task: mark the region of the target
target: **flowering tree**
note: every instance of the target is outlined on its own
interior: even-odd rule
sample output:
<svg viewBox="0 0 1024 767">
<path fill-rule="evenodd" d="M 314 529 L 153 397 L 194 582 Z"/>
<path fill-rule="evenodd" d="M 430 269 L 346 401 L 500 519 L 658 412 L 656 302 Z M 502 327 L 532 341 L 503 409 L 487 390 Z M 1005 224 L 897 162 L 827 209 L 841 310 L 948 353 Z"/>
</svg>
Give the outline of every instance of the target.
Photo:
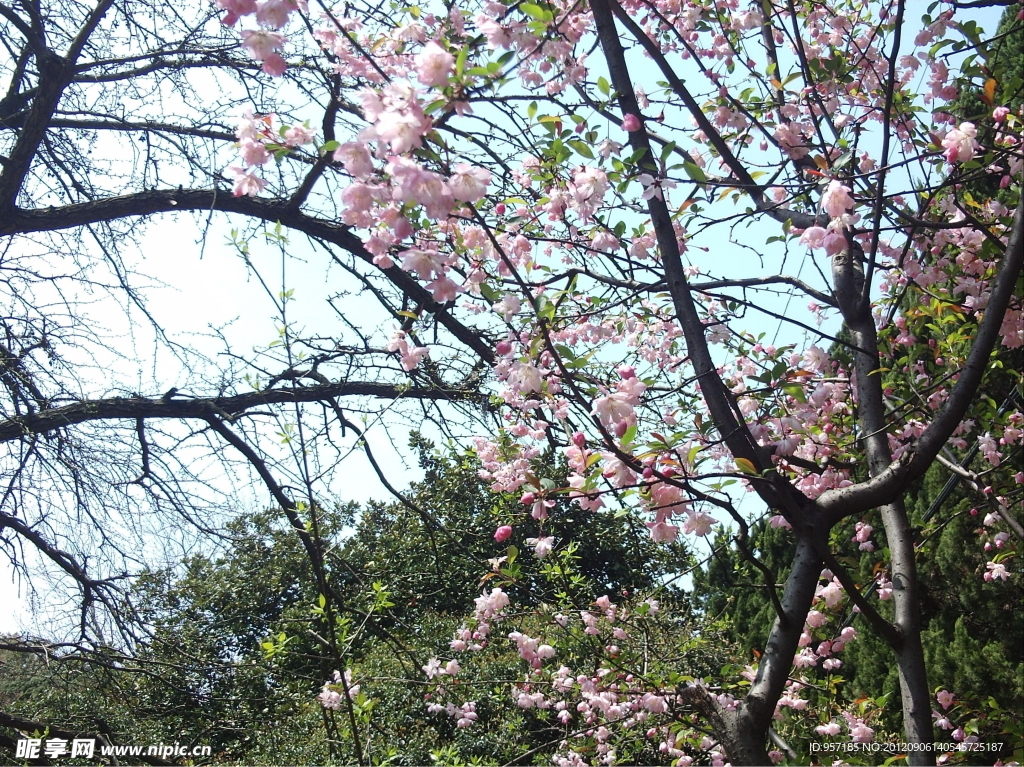
<svg viewBox="0 0 1024 767">
<path fill-rule="evenodd" d="M 7 321 L 5 439 L 15 498 L 26 498 L 32 475 L 143 488 L 152 503 L 196 503 L 169 482 L 163 458 L 183 440 L 237 452 L 300 533 L 327 600 L 330 590 L 314 517 L 329 471 L 310 469 L 304 456 L 331 454 L 333 430 L 355 428 L 339 397 L 438 403 L 451 425 L 450 402 L 492 402 L 474 448 L 495 491 L 520 495 L 522 507 L 494 532 L 500 544 L 527 518 L 543 523 L 563 496 L 587 512 L 641 514 L 655 542 L 723 532 L 761 574 L 776 617 L 766 644 L 745 680 L 656 680 L 629 666 L 621 644 L 602 645 L 601 675 L 579 678 L 558 663 L 558 644 L 512 632 L 533 681 L 560 693 L 529 700 L 558 710 L 566 732 L 565 764 L 578 762 L 577 734 L 607 762 L 614 733 L 656 716 L 688 726 L 650 730 L 684 764 L 683 741 L 703 741 L 736 764 L 765 764 L 772 718 L 808 706 L 800 692 L 813 674 L 832 673 L 856 631 L 837 624 L 840 609 L 855 607 L 887 645 L 898 669 L 908 762 L 932 762 L 934 691 L 922 651 L 915 530 L 902 501 L 908 486 L 938 461 L 978 487 L 1004 544 L 978 577 L 1004 586 L 1015 575 L 1021 474 L 1012 472 L 1024 421 L 1016 400 L 992 404 L 993 376 L 1019 390 L 1012 357 L 1024 344 L 1020 285 L 1024 230 L 1020 114 L 1007 106 L 1022 84 L 1002 78 L 990 41 L 962 4 L 936 3 L 913 34 L 903 1 L 858 5 L 590 0 L 395 7 L 306 5 L 298 0 L 225 0 L 183 9 L 105 1 L 91 7 L 0 6 L 8 48 L 0 234 L 16 238 L 15 257 L 48 259 L 36 232 L 90 234 L 119 277 L 113 245 L 137 218 L 175 211 L 211 211 L 280 226 L 321 243 L 343 272 L 380 306 L 379 327 L 364 331 L 352 317 L 342 339 L 300 336 L 285 323 L 282 342 L 238 366 L 210 372 L 195 396 L 89 396 L 47 360 L 57 333 L 26 299 Z M 3 514 L 3 523 L 77 580 L 87 601 L 114 587 L 41 533 L 50 500 Z M 281 404 L 320 404 L 316 415 L 296 409 L 296 423 L 317 423 L 285 481 L 255 418 Z M 117 449 L 142 465 L 133 483 L 114 466 L 70 475 L 61 456 L 87 449 L 91 426 L 127 421 Z M 453 653 L 473 653 L 515 605 L 495 586 L 451 643 Z M 784 585 L 749 546 L 749 524 L 760 517 L 790 532 Z M 559 612 L 550 629 L 629 637 L 623 609 L 606 598 L 575 627 Z M 126 167 L 89 160 L 90 145 L 109 135 L 145 137 L 145 151 Z M 822 712 L 818 735 L 874 736 L 862 712 Z M 539 479 L 531 464 L 552 449 L 564 451 L 572 471 L 565 487 Z M 947 105 L 973 83 L 984 95 L 985 113 L 952 119 Z M 851 571 L 850 556 L 875 563 L 878 589 L 868 595 Z M 333 709 L 352 701 L 349 678 L 341 672 L 321 698 Z M 977 445 L 989 467 L 979 471 L 947 454 Z M 460 728 L 474 725 L 477 711 L 469 700 L 450 703 Z M 34 263 L 11 279 L 15 298 L 41 277 Z M 153 419 L 202 424 L 199 431 L 153 433 Z M 1002 195 L 978 199 L 970 182 L 992 178 Z M 531 543 L 538 558 L 560 544 L 541 534 Z M 428 677 L 458 676 L 457 663 L 429 666 Z"/>
</svg>

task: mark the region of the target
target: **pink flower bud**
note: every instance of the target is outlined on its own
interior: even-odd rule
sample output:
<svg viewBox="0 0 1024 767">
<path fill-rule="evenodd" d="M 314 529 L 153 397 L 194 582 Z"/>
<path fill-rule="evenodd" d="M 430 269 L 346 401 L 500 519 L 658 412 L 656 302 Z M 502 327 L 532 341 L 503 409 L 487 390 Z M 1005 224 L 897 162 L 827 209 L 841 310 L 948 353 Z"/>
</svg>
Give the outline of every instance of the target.
<svg viewBox="0 0 1024 767">
<path fill-rule="evenodd" d="M 617 372 L 622 379 L 626 380 L 631 379 L 636 377 L 636 372 L 633 366 L 624 364 L 617 367 Z"/>
<path fill-rule="evenodd" d="M 525 505 L 529 505 L 534 503 L 536 499 L 536 494 L 532 492 L 525 492 L 521 497 L 520 502 Z"/>
<path fill-rule="evenodd" d="M 494 209 L 495 214 L 500 215 L 504 215 L 507 209 L 505 203 L 498 203 Z"/>
<path fill-rule="evenodd" d="M 622 128 L 628 132 L 634 132 L 641 129 L 641 125 L 640 118 L 634 114 L 630 113 L 626 114 L 622 122 Z"/>
<path fill-rule="evenodd" d="M 510 342 L 506 341 L 500 341 L 495 348 L 496 353 L 501 356 L 507 356 L 512 350 L 512 346 Z"/>
<path fill-rule="evenodd" d="M 614 431 L 616 436 L 620 438 L 623 437 L 628 429 L 629 425 L 625 420 L 623 420 L 616 423 Z"/>
<path fill-rule="evenodd" d="M 999 122 L 1004 121 L 1011 111 L 1006 106 L 999 106 L 994 109 L 992 115 L 994 121 Z"/>
<path fill-rule="evenodd" d="M 642 474 L 645 479 L 649 479 L 653 478 L 654 474 L 652 467 L 645 467 Z"/>
<path fill-rule="evenodd" d="M 586 442 L 586 436 L 582 432 L 576 431 L 572 436 L 572 441 L 575 446 L 581 449 L 585 448 Z"/>
<path fill-rule="evenodd" d="M 396 237 L 399 241 L 403 240 L 412 235 L 413 231 L 412 225 L 407 218 L 403 216 L 399 216 L 395 221 L 393 229 Z"/>
<path fill-rule="evenodd" d="M 512 534 L 512 527 L 507 524 L 496 529 L 494 536 L 495 540 L 500 543 L 508 539 Z"/>
</svg>

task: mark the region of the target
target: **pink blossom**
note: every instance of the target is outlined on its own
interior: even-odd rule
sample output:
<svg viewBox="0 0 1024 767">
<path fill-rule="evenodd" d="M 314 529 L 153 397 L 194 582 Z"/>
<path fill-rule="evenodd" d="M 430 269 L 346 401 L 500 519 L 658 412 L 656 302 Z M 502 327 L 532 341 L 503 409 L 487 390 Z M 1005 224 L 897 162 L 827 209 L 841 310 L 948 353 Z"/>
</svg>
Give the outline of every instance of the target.
<svg viewBox="0 0 1024 767">
<path fill-rule="evenodd" d="M 1010 111 L 1007 107 L 1003 106 L 999 106 L 994 109 L 992 115 L 994 122 L 1003 122 L 1010 113 Z"/>
<path fill-rule="evenodd" d="M 817 610 L 812 610 L 807 613 L 807 625 L 815 629 L 828 623 L 828 616 Z"/>
<path fill-rule="evenodd" d="M 607 428 L 617 423 L 631 419 L 634 415 L 634 406 L 630 403 L 629 398 L 618 392 L 595 400 L 593 412 Z"/>
<path fill-rule="evenodd" d="M 551 536 L 536 538 L 527 538 L 526 543 L 534 547 L 534 554 L 539 559 L 544 559 L 551 553 L 555 539 Z"/>
<path fill-rule="evenodd" d="M 1002 563 L 990 562 L 986 563 L 987 572 L 983 576 L 985 581 L 992 581 L 996 579 L 1000 579 L 1006 582 L 1009 578 L 1010 574 Z"/>
<path fill-rule="evenodd" d="M 301 125 L 295 125 L 286 130 L 284 136 L 286 146 L 291 147 L 303 146 L 312 143 L 314 139 L 314 133 L 308 128 Z"/>
<path fill-rule="evenodd" d="M 378 197 L 378 189 L 363 183 L 354 183 L 344 189 L 341 195 L 341 201 L 347 213 L 356 214 L 364 214 L 372 208 Z M 346 216 L 346 223 L 358 223 L 354 220 L 350 221 Z"/>
<path fill-rule="evenodd" d="M 856 743 L 871 743 L 874 739 L 874 730 L 866 725 L 863 721 L 855 720 L 850 725 L 850 730 L 851 740 Z"/>
<path fill-rule="evenodd" d="M 373 162 L 368 148 L 362 142 L 346 142 L 338 147 L 333 154 L 333 161 L 341 162 L 346 171 L 356 178 L 363 180 L 373 172 Z"/>
<path fill-rule="evenodd" d="M 887 579 L 884 574 L 880 574 L 877 580 L 877 594 L 880 600 L 887 601 L 892 598 L 893 589 L 892 582 Z"/>
<path fill-rule="evenodd" d="M 528 394 L 534 392 L 540 392 L 543 387 L 543 375 L 539 369 L 531 364 L 516 361 L 513 365 L 513 368 L 508 377 L 507 382 L 512 390 L 522 394 Z"/>
<path fill-rule="evenodd" d="M 601 230 L 594 233 L 592 237 L 592 245 L 595 250 L 606 252 L 612 252 L 618 249 L 620 245 L 618 238 L 610 232 Z"/>
<path fill-rule="evenodd" d="M 441 87 L 447 83 L 451 74 L 455 61 L 454 57 L 435 42 L 431 40 L 415 58 L 415 63 L 419 82 L 426 86 Z"/>
<path fill-rule="evenodd" d="M 265 0 L 258 9 L 256 13 L 257 22 L 262 26 L 272 29 L 279 29 L 287 24 L 291 12 L 297 8 L 293 0 Z"/>
<path fill-rule="evenodd" d="M 644 173 L 637 177 L 637 180 L 644 186 L 643 199 L 649 200 L 653 197 L 664 200 L 663 190 L 676 187 L 677 183 L 668 179 L 656 178 L 650 174 Z"/>
<path fill-rule="evenodd" d="M 809 153 L 803 134 L 798 126 L 791 122 L 787 122 L 778 126 L 774 132 L 774 136 L 782 149 L 786 152 L 788 156 L 794 159 L 799 159 L 805 156 Z"/>
<path fill-rule="evenodd" d="M 258 141 L 247 138 L 239 142 L 239 148 L 243 163 L 248 166 L 256 166 L 266 164 L 271 158 L 264 145 Z"/>
<path fill-rule="evenodd" d="M 513 531 L 511 526 L 507 525 L 503 525 L 495 529 L 494 538 L 497 542 L 502 542 L 511 537 Z"/>
<path fill-rule="evenodd" d="M 679 531 L 679 527 L 665 522 L 649 522 L 645 524 L 649 528 L 651 537 L 654 542 L 673 542 L 677 539 Z"/>
<path fill-rule="evenodd" d="M 454 168 L 454 173 L 448 181 L 448 186 L 454 198 L 462 202 L 475 203 L 484 197 L 491 179 L 491 174 L 485 169 L 473 166 L 467 163 L 459 163 Z"/>
<path fill-rule="evenodd" d="M 414 148 L 422 147 L 422 136 L 427 132 L 430 123 L 414 113 L 408 112 L 387 111 L 379 115 L 376 127 L 376 135 L 382 140 L 388 143 L 392 152 L 396 154 L 403 154 Z"/>
<path fill-rule="evenodd" d="M 428 664 L 421 667 L 428 679 L 432 679 L 442 673 L 440 661 L 435 657 L 433 657 L 428 660 Z"/>
<path fill-rule="evenodd" d="M 641 130 L 641 123 L 640 118 L 635 114 L 629 113 L 624 116 L 621 127 L 628 132 L 633 132 Z"/>
<path fill-rule="evenodd" d="M 247 49 L 254 59 L 261 62 L 265 60 L 272 54 L 280 50 L 286 40 L 284 36 L 278 33 L 265 30 L 243 30 L 241 34 L 243 47 Z"/>
<path fill-rule="evenodd" d="M 837 583 L 831 582 L 819 590 L 818 596 L 824 600 L 827 607 L 831 608 L 837 605 L 842 600 L 843 592 L 842 588 Z"/>
<path fill-rule="evenodd" d="M 454 300 L 462 290 L 460 286 L 448 277 L 443 275 L 428 283 L 426 287 L 430 290 L 435 301 L 443 304 Z"/>
<path fill-rule="evenodd" d="M 522 301 L 520 297 L 513 293 L 506 293 L 501 300 L 492 305 L 492 309 L 503 317 L 508 322 L 521 311 Z"/>
<path fill-rule="evenodd" d="M 530 508 L 529 515 L 539 520 L 548 518 L 548 509 L 554 508 L 555 503 L 552 499 L 539 498 Z"/>
<path fill-rule="evenodd" d="M 236 166 L 227 168 L 235 177 L 233 192 L 233 196 L 257 196 L 266 186 L 266 181 L 254 174 Z"/>
<path fill-rule="evenodd" d="M 859 521 L 856 525 L 856 531 L 851 540 L 860 544 L 859 549 L 863 551 L 874 551 L 874 546 L 870 539 L 873 529 L 871 525 Z"/>
<path fill-rule="evenodd" d="M 943 709 L 946 710 L 955 703 L 955 698 L 953 694 L 944 689 L 936 693 L 936 699 Z"/>
<path fill-rule="evenodd" d="M 411 248 L 402 253 L 402 269 L 414 273 L 422 280 L 428 280 L 442 273 L 442 259 L 439 253 L 433 250 L 423 250 Z"/>
<path fill-rule="evenodd" d="M 684 523 L 683 530 L 685 533 L 703 537 L 709 534 L 713 528 L 715 522 L 714 518 L 702 512 L 695 512 L 687 510 L 688 520 Z"/>
<path fill-rule="evenodd" d="M 841 728 L 839 724 L 835 722 L 830 722 L 824 725 L 820 725 L 814 728 L 816 733 L 822 736 L 834 736 L 840 734 Z"/>
<path fill-rule="evenodd" d="M 838 218 L 842 216 L 854 207 L 855 203 L 852 197 L 850 188 L 835 180 L 831 180 L 822 197 L 822 207 L 831 218 Z"/>
<path fill-rule="evenodd" d="M 947 161 L 951 164 L 958 162 L 967 162 L 973 158 L 978 145 L 975 140 L 977 133 L 975 125 L 969 122 L 963 122 L 956 128 L 950 130 L 942 140 L 942 145 L 945 149 L 944 155 Z"/>
<path fill-rule="evenodd" d="M 759 11 L 752 9 L 745 9 L 747 10 L 733 12 L 732 17 L 732 25 L 735 30 L 739 31 L 752 29 L 759 26 L 763 23 L 763 16 Z"/>
<path fill-rule="evenodd" d="M 394 200 L 421 204 L 432 219 L 446 217 L 452 206 L 454 198 L 449 187 L 441 175 L 421 168 L 417 163 L 411 161 L 395 159 L 386 166 L 395 186 L 393 194 Z"/>
<path fill-rule="evenodd" d="M 824 227 L 816 226 L 810 226 L 802 234 L 799 241 L 803 244 L 812 249 L 816 249 L 824 247 L 824 241 L 828 232 Z"/>
<path fill-rule="evenodd" d="M 388 344 L 387 349 L 390 352 L 396 352 L 400 354 L 401 366 L 406 372 L 410 372 L 418 366 L 424 357 L 429 356 L 429 349 L 422 347 L 411 346 L 408 341 L 406 335 L 403 331 L 398 331 Z"/>
<path fill-rule="evenodd" d="M 228 11 L 222 19 L 221 23 L 226 26 L 232 26 L 238 21 L 240 17 L 252 14 L 257 11 L 257 5 L 256 0 L 216 0 L 216 7 Z"/>
<path fill-rule="evenodd" d="M 805 350 L 802 356 L 805 368 L 810 371 L 820 373 L 826 372 L 830 369 L 831 363 L 829 356 L 825 351 L 816 345 L 812 345 Z"/>
<path fill-rule="evenodd" d="M 275 77 L 282 76 L 287 69 L 287 62 L 279 53 L 269 53 L 263 61 L 261 68 L 265 73 Z"/>
</svg>

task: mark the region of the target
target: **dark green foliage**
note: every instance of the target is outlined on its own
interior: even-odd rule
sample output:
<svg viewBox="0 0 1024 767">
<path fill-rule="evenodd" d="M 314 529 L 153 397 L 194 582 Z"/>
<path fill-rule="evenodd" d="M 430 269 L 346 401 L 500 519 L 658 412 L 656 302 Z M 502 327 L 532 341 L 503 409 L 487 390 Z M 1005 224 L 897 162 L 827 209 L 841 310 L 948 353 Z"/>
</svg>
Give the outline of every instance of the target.
<svg viewBox="0 0 1024 767">
<path fill-rule="evenodd" d="M 548 762 L 564 731 L 547 711 L 524 711 L 512 704 L 509 692 L 524 670 L 513 643 L 501 638 L 459 678 L 478 705 L 479 726 L 457 730 L 453 717 L 426 712 L 424 665 L 431 656 L 450 658 L 452 633 L 472 612 L 474 597 L 501 580 L 519 610 L 558 604 L 559 609 L 587 609 L 599 595 L 655 591 L 666 606 L 679 593 L 664 584 L 691 563 L 685 548 L 654 546 L 645 528 L 631 517 L 583 511 L 561 499 L 541 526 L 517 497 L 495 496 L 478 476 L 479 466 L 472 455 L 436 452 L 429 442 L 413 437 L 425 478 L 405 491 L 407 501 L 316 511 L 331 586 L 334 623 L 328 618 L 304 546 L 277 509 L 231 522 L 218 552 L 190 557 L 173 567 L 150 571 L 137 579 L 130 594 L 140 626 L 136 645 L 70 659 L 7 654 L 0 682 L 1 709 L 77 732 L 107 731 L 115 743 L 175 743 L 211 745 L 214 763 L 351 763 L 357 760 L 348 711 L 324 712 L 315 697 L 337 667 L 350 668 L 366 693 L 365 710 L 355 718 L 364 756 L 378 764 L 505 762 L 537 749 L 526 761 Z M 696 675 L 710 674 L 720 666 L 721 640 L 701 640 L 681 617 L 659 640 Z M 556 537 L 556 552 L 574 541 L 573 567 L 557 580 L 545 575 L 525 539 L 540 535 Z M 587 671 L 598 648 L 588 636 L 564 660 Z M 513 585 L 487 561 L 510 554 L 510 544 L 519 548 Z M 564 486 L 565 466 L 552 459 L 537 474 Z M 345 660 L 333 661 L 322 640 L 334 632 Z M 496 526 L 514 523 L 514 537 L 500 545 L 492 538 Z M 520 629 L 543 632 L 544 619 L 517 615 Z M 677 615 L 686 615 L 686 605 L 677 603 Z M 671 644 L 688 638 L 685 650 Z"/>
<path fill-rule="evenodd" d="M 917 529 L 924 647 L 931 688 L 952 691 L 959 701 L 951 719 L 964 726 L 974 719 L 979 736 L 987 742 L 1006 742 L 1005 759 L 1010 753 L 1024 711 L 1024 613 L 1019 609 L 1024 593 L 1020 572 L 1007 581 L 984 582 L 985 563 L 992 557 L 983 547 L 994 535 L 982 526 L 985 509 L 972 516 L 973 502 L 958 486 L 928 523 L 922 518 L 950 475 L 937 465 L 906 494 L 908 512 Z M 694 578 L 694 589 L 706 618 L 717 618 L 740 648 L 739 663 L 755 661 L 754 651 L 762 647 L 775 616 L 764 592 L 761 574 L 732 550 L 727 549 Z M 841 652 L 842 668 L 831 677 L 844 680 L 837 687 L 842 701 L 888 696 L 887 706 L 877 724 L 894 734 L 902 731 L 897 673 L 892 651 L 861 617 L 846 611 L 846 623 L 855 627 L 859 636 Z M 790 533 L 761 524 L 753 532 L 758 558 L 774 570 L 780 583 L 785 579 L 784 564 L 791 554 Z M 834 533 L 833 542 L 847 556 L 839 558 L 853 566 L 857 581 L 865 591 L 874 579 L 873 563 L 882 561 L 885 548 L 856 561 L 856 545 L 848 542 L 853 532 L 853 519 Z M 885 537 L 878 520 L 867 518 L 875 526 L 874 541 L 884 548 Z M 869 597 L 883 615 L 891 618 L 891 605 Z M 949 733 L 938 730 L 935 737 L 947 741 Z M 817 672 L 823 685 L 830 675 L 821 670 Z"/>
<path fill-rule="evenodd" d="M 654 546 L 646 529 L 633 517 L 583 511 L 562 496 L 543 525 L 529 516 L 529 509 L 514 497 L 494 495 L 477 475 L 479 466 L 471 456 L 435 453 L 432 445 L 414 436 L 413 444 L 418 450 L 425 479 L 410 488 L 409 495 L 422 514 L 402 504 L 370 504 L 363 514 L 355 534 L 345 543 L 344 558 L 367 579 L 381 581 L 390 592 L 408 597 L 395 607 L 395 616 L 417 615 L 424 610 L 466 613 L 481 589 L 468 587 L 494 568 L 488 560 L 506 555 L 509 545 L 528 552 L 527 538 L 544 535 L 579 544 L 581 581 L 565 585 L 584 606 L 600 595 L 651 589 L 688 566 L 689 554 L 681 547 Z M 515 588 L 517 605 L 556 601 L 550 586 L 544 584 L 535 569 L 526 571 Z M 551 459 L 548 473 L 539 475 L 565 487 L 565 466 Z M 512 522 L 514 533 L 508 541 L 498 544 L 493 537 L 496 527 Z"/>
</svg>

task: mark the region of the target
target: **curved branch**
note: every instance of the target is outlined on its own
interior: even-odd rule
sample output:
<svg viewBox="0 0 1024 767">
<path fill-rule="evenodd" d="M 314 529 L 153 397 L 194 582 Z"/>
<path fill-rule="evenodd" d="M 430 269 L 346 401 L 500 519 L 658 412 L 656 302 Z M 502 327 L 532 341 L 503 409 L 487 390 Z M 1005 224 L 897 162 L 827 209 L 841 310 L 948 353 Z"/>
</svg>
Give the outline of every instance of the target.
<svg viewBox="0 0 1024 767">
<path fill-rule="evenodd" d="M 472 390 L 431 388 L 427 389 L 408 388 L 392 384 L 364 382 L 339 382 L 331 384 L 273 389 L 225 397 L 186 399 L 160 398 L 156 399 L 116 397 L 79 402 L 0 421 L 0 442 L 12 441 L 26 435 L 44 433 L 81 423 L 101 420 L 163 418 L 206 420 L 211 412 L 223 414 L 225 418 L 232 419 L 250 409 L 271 404 L 327 401 L 339 396 L 365 396 L 392 399 L 486 401 L 486 396 Z"/>
<path fill-rule="evenodd" d="M 246 215 L 263 221 L 280 223 L 284 226 L 341 247 L 375 268 L 373 257 L 349 227 L 304 213 L 286 201 L 233 196 L 218 189 L 194 190 L 153 190 L 60 207 L 34 210 L 13 209 L 0 226 L 0 236 L 66 229 L 117 219 L 145 216 L 164 212 L 197 211 L 216 211 Z M 447 305 L 440 303 L 412 276 L 395 265 L 381 271 L 396 287 L 429 312 L 456 338 L 489 363 L 494 361 L 493 349 L 478 332 L 464 325 L 452 316 Z"/>
<path fill-rule="evenodd" d="M 967 362 L 943 407 L 915 444 L 883 471 L 871 479 L 849 487 L 827 490 L 814 503 L 832 525 L 847 516 L 885 505 L 897 497 L 910 482 L 924 474 L 963 418 L 975 396 L 998 338 L 1005 312 L 1013 295 L 1024 264 L 1024 194 L 1017 207 L 1006 249 L 985 313 L 981 321 Z"/>
</svg>

